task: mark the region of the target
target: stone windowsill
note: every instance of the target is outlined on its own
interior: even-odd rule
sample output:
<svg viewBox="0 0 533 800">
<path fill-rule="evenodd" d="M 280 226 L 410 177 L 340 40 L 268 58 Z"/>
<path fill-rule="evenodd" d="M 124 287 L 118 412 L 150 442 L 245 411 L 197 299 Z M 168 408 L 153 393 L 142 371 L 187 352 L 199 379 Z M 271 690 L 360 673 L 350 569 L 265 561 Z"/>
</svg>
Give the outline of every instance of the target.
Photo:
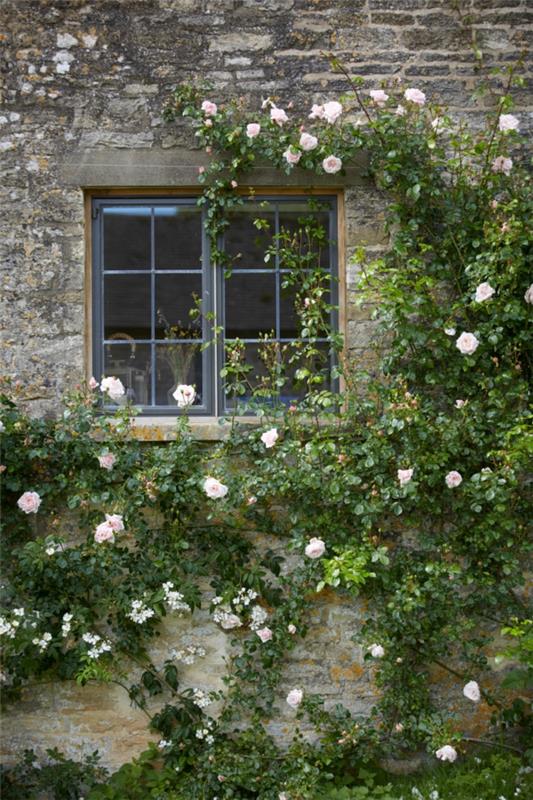
<svg viewBox="0 0 533 800">
<path fill-rule="evenodd" d="M 176 422 L 179 417 L 173 416 L 166 417 L 148 416 L 140 416 L 133 419 L 134 436 L 139 440 L 156 442 L 171 441 L 176 439 Z M 189 417 L 189 423 L 192 437 L 200 441 L 222 441 L 228 437 L 231 429 L 231 422 L 221 422 L 218 417 Z M 261 418 L 240 416 L 235 419 L 240 424 L 255 426 L 262 424 Z"/>
</svg>

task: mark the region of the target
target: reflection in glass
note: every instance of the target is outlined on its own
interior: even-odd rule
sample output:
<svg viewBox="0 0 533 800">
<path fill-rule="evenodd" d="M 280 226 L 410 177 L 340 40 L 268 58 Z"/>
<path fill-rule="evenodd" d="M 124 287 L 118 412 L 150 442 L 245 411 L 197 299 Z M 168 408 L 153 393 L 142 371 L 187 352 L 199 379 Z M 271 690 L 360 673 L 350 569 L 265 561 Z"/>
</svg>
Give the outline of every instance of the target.
<svg viewBox="0 0 533 800">
<path fill-rule="evenodd" d="M 150 251 L 151 209 L 147 207 L 133 206 L 116 206 L 103 208 L 103 251 L 104 269 L 108 270 L 129 269 L 150 269 Z"/>
<path fill-rule="evenodd" d="M 225 280 L 225 312 L 226 338 L 258 338 L 260 333 L 267 333 L 276 329 L 276 277 L 274 273 L 268 274 L 246 274 L 233 272 L 230 277 Z"/>
<path fill-rule="evenodd" d="M 155 224 L 155 269 L 202 269 L 202 233 L 201 210 L 195 207 L 179 206 L 158 206 L 154 208 Z"/>
<path fill-rule="evenodd" d="M 272 243 L 272 238 L 275 232 L 275 215 L 273 211 L 269 211 L 270 204 L 264 203 L 247 203 L 245 209 L 231 214 L 224 238 L 224 249 L 228 256 L 236 259 L 233 263 L 233 269 L 272 268 L 276 265 L 272 262 L 265 262 L 265 252 Z M 256 219 L 266 221 L 267 228 L 259 228 L 253 224 Z"/>
<path fill-rule="evenodd" d="M 156 405 L 168 405 L 176 408 L 176 401 L 172 396 L 178 384 L 194 385 L 197 394 L 194 405 L 200 405 L 203 401 L 202 356 L 199 344 L 172 344 L 156 346 Z"/>
<path fill-rule="evenodd" d="M 200 299 L 202 295 L 202 275 L 184 273 L 180 275 L 156 275 L 156 338 L 165 339 L 198 338 L 201 334 L 201 320 L 191 318 L 190 312 L 195 309 L 195 297 Z"/>
<path fill-rule="evenodd" d="M 280 338 L 297 338 L 300 330 L 300 321 L 295 306 L 297 299 L 297 291 L 295 286 L 290 286 L 286 288 L 281 287 L 280 298 Z"/>
<path fill-rule="evenodd" d="M 144 344 L 139 344 L 129 341 L 125 341 L 121 343 L 114 343 L 110 345 L 104 345 L 104 375 L 113 376 L 120 379 L 126 389 L 126 397 L 132 402 L 139 405 L 149 405 L 151 401 L 150 360 L 150 345 Z"/>
<path fill-rule="evenodd" d="M 104 277 L 104 335 L 106 339 L 119 338 L 151 339 L 150 275 L 129 275 L 108 275 Z"/>
</svg>

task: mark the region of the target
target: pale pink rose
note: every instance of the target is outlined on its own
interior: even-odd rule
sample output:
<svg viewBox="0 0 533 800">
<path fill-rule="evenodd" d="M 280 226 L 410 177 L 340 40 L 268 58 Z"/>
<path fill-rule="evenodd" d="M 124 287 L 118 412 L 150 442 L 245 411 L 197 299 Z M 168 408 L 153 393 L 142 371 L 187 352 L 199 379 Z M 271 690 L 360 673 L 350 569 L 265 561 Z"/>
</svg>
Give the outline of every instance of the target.
<svg viewBox="0 0 533 800">
<path fill-rule="evenodd" d="M 121 532 L 125 530 L 122 515 L 116 514 L 105 514 L 106 519 L 106 523 L 116 532 Z"/>
<path fill-rule="evenodd" d="M 240 619 L 237 615 L 227 612 L 224 616 L 220 623 L 221 627 L 226 630 L 230 630 L 242 626 L 242 623 Z"/>
<path fill-rule="evenodd" d="M 409 483 L 412 477 L 414 471 L 413 467 L 409 469 L 398 469 L 397 474 L 398 479 L 401 486 L 405 486 L 408 482 Z"/>
<path fill-rule="evenodd" d="M 220 782 L 224 782 L 226 779 L 224 775 L 220 774 L 218 775 L 217 776 L 217 780 Z"/>
<path fill-rule="evenodd" d="M 342 167 L 342 160 L 334 155 L 330 155 L 323 160 L 322 165 L 325 172 L 329 174 L 334 174 L 340 171 Z"/>
<path fill-rule="evenodd" d="M 305 555 L 311 559 L 315 559 L 319 558 L 325 553 L 326 547 L 324 541 L 319 538 L 312 537 L 309 542 L 305 549 Z"/>
<path fill-rule="evenodd" d="M 381 107 L 385 106 L 386 102 L 389 98 L 389 95 L 382 90 L 371 90 L 369 93 L 372 100 L 377 106 Z"/>
<path fill-rule="evenodd" d="M 17 502 L 19 509 L 28 514 L 37 512 L 41 503 L 41 498 L 37 492 L 29 491 L 23 493 Z"/>
<path fill-rule="evenodd" d="M 267 449 L 272 448 L 275 444 L 279 437 L 279 435 L 276 428 L 272 428 L 262 434 L 260 438 L 263 443 Z"/>
<path fill-rule="evenodd" d="M 314 119 L 324 119 L 324 105 L 313 104 L 312 107 L 311 113 L 309 114 L 309 118 Z"/>
<path fill-rule="evenodd" d="M 305 152 L 308 152 L 314 149 L 318 146 L 318 139 L 314 136 L 306 132 L 301 134 L 299 142 L 300 145 Z"/>
<path fill-rule="evenodd" d="M 270 111 L 270 117 L 272 121 L 281 127 L 284 123 L 288 121 L 288 116 L 284 110 L 273 105 Z"/>
<path fill-rule="evenodd" d="M 206 127 L 211 127 L 213 126 L 213 122 L 211 118 L 207 118 L 204 123 Z"/>
<path fill-rule="evenodd" d="M 283 154 L 283 156 L 288 163 L 292 165 L 297 164 L 301 158 L 301 152 L 292 150 L 290 146 Z"/>
<path fill-rule="evenodd" d="M 204 173 L 205 171 L 205 167 L 201 166 L 199 167 L 198 168 L 198 174 L 200 175 Z"/>
<path fill-rule="evenodd" d="M 453 763 L 457 758 L 457 753 L 455 749 L 450 745 L 446 745 L 441 748 L 437 750 L 435 754 L 438 759 L 442 761 L 448 761 Z"/>
<path fill-rule="evenodd" d="M 202 102 L 201 108 L 205 115 L 208 117 L 215 115 L 217 112 L 217 105 L 209 100 L 206 100 Z"/>
<path fill-rule="evenodd" d="M 462 476 L 458 471 L 452 470 L 445 476 L 445 481 L 448 488 L 455 488 L 459 486 L 462 482 Z"/>
<path fill-rule="evenodd" d="M 102 380 L 100 386 L 102 393 L 107 393 L 112 401 L 117 402 L 125 393 L 125 389 L 120 379 L 113 377 L 109 377 Z"/>
<path fill-rule="evenodd" d="M 99 466 L 107 470 L 111 470 L 116 462 L 116 456 L 112 453 L 107 452 L 98 456 Z"/>
<path fill-rule="evenodd" d="M 323 105 L 323 115 L 327 122 L 333 125 L 343 112 L 343 108 L 342 104 L 336 101 L 329 101 Z"/>
<path fill-rule="evenodd" d="M 272 639 L 273 634 L 271 630 L 267 626 L 256 631 L 256 633 L 263 643 L 265 643 Z"/>
<path fill-rule="evenodd" d="M 193 385 L 179 384 L 174 392 L 172 396 L 176 400 L 178 408 L 184 408 L 193 404 L 196 397 L 196 392 Z"/>
<path fill-rule="evenodd" d="M 260 132 L 261 128 L 260 124 L 256 123 L 251 123 L 247 125 L 246 132 L 247 138 L 254 138 L 258 136 Z"/>
<path fill-rule="evenodd" d="M 368 647 L 370 653 L 373 658 L 381 658 L 385 656 L 385 651 L 382 645 L 374 643 Z"/>
<path fill-rule="evenodd" d="M 404 730 L 404 725 L 400 722 L 398 723 L 396 723 L 394 727 L 395 732 L 400 733 Z"/>
<path fill-rule="evenodd" d="M 456 399 L 455 403 L 455 407 L 459 409 L 463 408 L 466 405 L 467 401 L 463 399 Z"/>
<path fill-rule="evenodd" d="M 417 89 L 408 89 L 404 91 L 404 96 L 406 100 L 420 106 L 424 105 L 426 101 L 426 95 L 421 91 Z"/>
<path fill-rule="evenodd" d="M 463 332 L 458 338 L 456 342 L 456 346 L 462 354 L 468 355 L 473 354 L 479 345 L 479 341 L 474 334 L 467 332 Z"/>
<path fill-rule="evenodd" d="M 238 182 L 236 180 L 232 180 L 231 183 L 231 187 L 235 189 L 236 188 L 238 187 Z"/>
<path fill-rule="evenodd" d="M 289 633 L 289 634 L 293 635 L 296 634 L 297 629 L 295 625 L 291 623 L 292 624 L 289 624 L 287 629 Z"/>
<path fill-rule="evenodd" d="M 475 703 L 479 702 L 481 698 L 481 694 L 479 686 L 476 681 L 470 681 L 464 686 L 463 691 L 463 695 L 468 699 Z"/>
<path fill-rule="evenodd" d="M 286 699 L 287 704 L 293 708 L 297 708 L 301 703 L 303 699 L 303 690 L 295 688 L 290 691 L 287 696 Z"/>
<path fill-rule="evenodd" d="M 475 299 L 476 302 L 483 302 L 487 300 L 491 299 L 495 292 L 495 289 L 487 282 L 483 282 L 476 288 Z"/>
<path fill-rule="evenodd" d="M 533 304 L 533 284 L 531 284 L 524 294 L 524 300 L 529 304 Z"/>
<path fill-rule="evenodd" d="M 492 171 L 495 173 L 503 173 L 507 176 L 509 176 L 512 169 L 513 163 L 512 159 L 501 156 L 498 156 L 493 160 L 492 165 Z"/>
<path fill-rule="evenodd" d="M 115 538 L 114 534 L 115 532 L 112 526 L 107 522 L 101 522 L 97 527 L 95 531 L 94 538 L 97 543 L 103 543 L 108 541 L 112 543 L 114 542 Z"/>
<path fill-rule="evenodd" d="M 94 377 L 91 377 L 89 380 L 88 385 L 91 390 L 94 390 L 98 388 L 99 386 L 99 384 Z"/>
<path fill-rule="evenodd" d="M 228 487 L 216 479 L 212 477 L 207 477 L 203 484 L 203 488 L 208 497 L 212 499 L 219 499 L 225 497 L 228 492 Z"/>
<path fill-rule="evenodd" d="M 304 300 L 304 304 L 305 308 L 309 308 L 310 307 L 312 302 L 311 298 L 307 297 Z"/>
<path fill-rule="evenodd" d="M 247 498 L 246 503 L 249 506 L 255 505 L 257 502 L 257 497 L 252 495 Z"/>
<path fill-rule="evenodd" d="M 500 131 L 505 132 L 514 130 L 518 131 L 520 122 L 518 118 L 513 115 L 509 114 L 500 115 L 498 125 Z"/>
<path fill-rule="evenodd" d="M 455 336 L 456 332 L 456 329 L 452 327 L 450 327 L 444 329 L 445 334 L 449 336 Z"/>
<path fill-rule="evenodd" d="M 400 104 L 399 104 L 396 109 L 395 114 L 398 116 L 402 116 L 406 115 L 407 112 L 404 106 Z"/>
</svg>

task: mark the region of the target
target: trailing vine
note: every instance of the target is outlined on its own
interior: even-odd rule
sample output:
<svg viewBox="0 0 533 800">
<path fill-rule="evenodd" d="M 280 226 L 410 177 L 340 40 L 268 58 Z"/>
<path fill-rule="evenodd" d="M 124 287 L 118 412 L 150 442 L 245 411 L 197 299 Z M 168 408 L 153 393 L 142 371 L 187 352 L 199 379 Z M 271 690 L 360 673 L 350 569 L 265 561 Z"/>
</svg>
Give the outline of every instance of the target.
<svg viewBox="0 0 533 800">
<path fill-rule="evenodd" d="M 349 360 L 341 336 L 329 326 L 328 278 L 318 255 L 327 239 L 312 203 L 294 232 L 281 230 L 264 256 L 276 254 L 289 269 L 302 341 L 283 351 L 266 338 L 262 349 L 267 378 L 256 381 L 237 342 L 222 374 L 235 401 L 230 438 L 208 449 L 192 437 L 186 413 L 178 419 L 175 439 L 163 445 L 143 445 L 134 438 L 132 406 L 119 406 L 114 421 L 100 414 L 100 393 L 121 403 L 120 381 L 101 377 L 73 391 L 58 419 L 32 419 L 18 408 L 25 387 L 7 385 L 2 400 L 3 525 L 6 539 L 2 618 L 4 697 L 16 701 L 22 687 L 42 680 L 113 681 L 123 685 L 161 739 L 144 758 L 147 765 L 163 760 L 169 798 L 307 798 L 334 776 L 353 774 L 364 760 L 426 748 L 442 760 L 454 761 L 461 746 L 461 723 L 434 694 L 431 677 L 436 668 L 452 676 L 455 696 L 465 703 L 486 703 L 494 713 L 486 742 L 503 726 L 522 734 L 518 750 L 531 746 L 531 719 L 526 700 L 490 679 L 491 642 L 503 626 L 527 643 L 531 615 L 524 590 L 526 564 L 532 548 L 526 530 L 527 402 L 531 365 L 527 333 L 533 297 L 528 259 L 531 211 L 528 177 L 520 165 L 519 119 L 510 113 L 514 70 L 482 129 L 472 130 L 414 88 L 394 86 L 363 93 L 360 80 L 350 78 L 346 97 L 314 106 L 303 122 L 270 98 L 253 114 L 239 101 L 216 105 L 203 87 L 179 86 L 165 112 L 168 120 L 184 115 L 213 159 L 199 177 L 214 265 L 232 271 L 222 240 L 233 213 L 250 196 L 239 185 L 253 165 L 265 160 L 288 173 L 296 169 L 335 176 L 360 152 L 368 153 L 368 174 L 388 196 L 389 249 L 377 259 L 357 250 L 359 302 L 373 306 L 382 337 L 380 370 L 371 374 Z M 309 631 L 309 606 L 325 590 L 368 603 L 365 623 L 353 635 L 381 692 L 368 719 L 342 708 L 326 709 L 320 696 L 296 685 L 286 698 L 296 717 L 314 726 L 318 739 L 312 744 L 297 731 L 284 755 L 265 725 L 276 713 L 286 657 Z M 230 638 L 232 654 L 222 692 L 182 686 L 181 666 L 202 658 L 201 642 L 154 664 L 149 647 L 165 617 L 193 614 L 202 605 Z M 286 407 L 281 392 L 294 372 L 306 397 Z M 258 425 L 240 424 L 237 414 L 251 391 Z M 332 376 L 316 341 L 326 338 L 337 359 Z M 183 387 L 177 404 L 186 411 L 195 387 Z M 90 798 L 119 797 L 108 788 L 93 789 Z M 154 697 L 162 700 L 156 715 L 149 710 Z M 330 382 L 339 377 L 342 391 L 333 393 Z"/>
</svg>

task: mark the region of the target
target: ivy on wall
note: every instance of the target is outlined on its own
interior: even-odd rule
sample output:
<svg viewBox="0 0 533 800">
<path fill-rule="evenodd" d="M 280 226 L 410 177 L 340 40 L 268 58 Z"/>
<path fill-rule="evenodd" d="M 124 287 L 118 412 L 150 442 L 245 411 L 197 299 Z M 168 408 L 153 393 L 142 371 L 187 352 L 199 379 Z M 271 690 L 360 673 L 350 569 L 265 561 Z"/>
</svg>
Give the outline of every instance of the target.
<svg viewBox="0 0 533 800">
<path fill-rule="evenodd" d="M 258 427 L 242 426 L 234 416 L 229 439 L 209 450 L 191 436 L 186 414 L 178 419 L 175 442 L 145 446 L 131 432 L 133 409 L 122 404 L 123 386 L 111 376 L 74 389 L 58 419 L 33 419 L 19 409 L 16 386 L 7 387 L 2 402 L 3 525 L 5 538 L 2 633 L 4 698 L 13 701 L 32 680 L 117 681 L 148 716 L 161 741 L 146 756 L 142 773 L 162 759 L 168 797 L 307 798 L 334 776 L 349 775 L 366 759 L 426 748 L 442 761 L 454 761 L 463 747 L 460 723 L 431 693 L 431 672 L 436 666 L 452 675 L 457 700 L 487 704 L 494 714 L 486 740 L 509 726 L 523 735 L 519 750 L 531 746 L 531 717 L 520 691 L 529 678 L 527 646 L 518 652 L 526 667 L 512 695 L 490 677 L 491 642 L 505 624 L 522 644 L 532 637 L 524 585 L 530 546 L 526 528 L 527 402 L 531 365 L 527 334 L 533 300 L 528 250 L 531 214 L 528 176 L 520 166 L 520 119 L 512 113 L 512 86 L 519 80 L 510 69 L 482 128 L 454 120 L 416 88 L 395 86 L 363 94 L 355 79 L 345 97 L 314 106 L 302 120 L 270 98 L 253 114 L 239 102 L 216 104 L 202 87 L 179 87 L 165 112 L 168 120 L 184 114 L 194 127 L 197 141 L 214 156 L 200 177 L 215 262 L 232 269 L 218 243 L 229 216 L 245 199 L 238 191 L 240 178 L 261 158 L 288 172 L 297 169 L 336 175 L 362 150 L 369 154 L 369 173 L 388 196 L 389 250 L 375 261 L 358 249 L 358 302 L 374 305 L 385 345 L 379 371 L 365 373 L 345 355 L 341 336 L 328 328 L 329 310 L 318 253 L 325 235 L 313 216 L 302 216 L 296 233 L 281 230 L 276 242 L 296 291 L 295 309 L 308 343 L 283 354 L 266 340 L 263 348 L 266 377 L 254 394 Z M 368 601 L 367 622 L 354 636 L 382 692 L 367 720 L 341 707 L 330 709 L 302 683 L 292 688 L 285 702 L 317 729 L 314 745 L 296 735 L 285 755 L 266 731 L 265 721 L 275 716 L 285 656 L 307 635 L 309 604 L 325 588 Z M 223 693 L 181 686 L 180 667 L 202 657 L 202 647 L 170 653 L 162 665 L 152 662 L 148 647 L 165 615 L 190 615 L 206 601 L 214 622 L 230 637 L 233 648 Z M 226 389 L 238 400 L 249 391 L 250 368 L 237 342 L 225 368 Z M 333 395 L 316 340 L 327 334 L 344 390 Z M 295 367 L 306 398 L 286 407 L 282 389 Z M 100 393 L 118 402 L 115 421 L 99 415 Z M 185 413 L 195 387 L 181 387 L 176 400 Z M 266 552 L 255 548 L 257 532 L 277 545 Z M 94 790 L 90 797 L 124 797 L 108 787 Z M 154 717 L 148 711 L 148 698 L 161 696 L 161 708 Z M 65 509 L 73 512 L 71 530 L 65 533 Z M 212 584 L 208 598 L 198 588 L 207 578 Z M 132 663 L 140 679 L 129 680 Z"/>
</svg>

